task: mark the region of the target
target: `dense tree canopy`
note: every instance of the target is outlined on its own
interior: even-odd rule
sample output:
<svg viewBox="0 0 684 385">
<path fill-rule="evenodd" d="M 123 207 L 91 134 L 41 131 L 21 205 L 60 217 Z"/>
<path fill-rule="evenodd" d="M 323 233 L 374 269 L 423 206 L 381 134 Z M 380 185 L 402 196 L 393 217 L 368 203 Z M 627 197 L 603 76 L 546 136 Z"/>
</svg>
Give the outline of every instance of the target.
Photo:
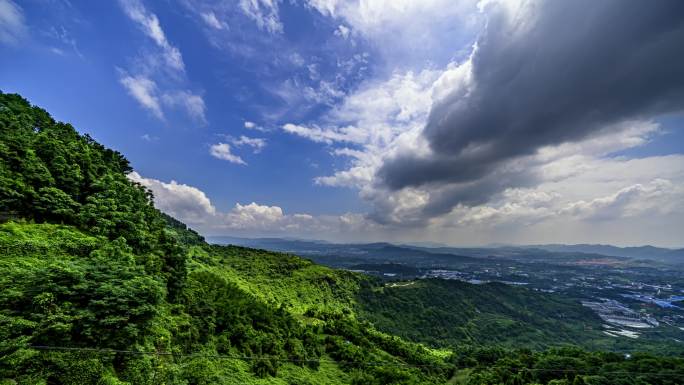
<svg viewBox="0 0 684 385">
<path fill-rule="evenodd" d="M 459 331 L 439 342 L 439 333 L 467 320 L 467 315 L 476 311 L 471 300 L 445 301 L 433 295 L 467 295 L 472 288 L 434 282 L 432 297 L 425 291 L 396 292 L 368 277 L 324 267 L 295 256 L 231 246 L 209 246 L 199 234 L 154 207 L 151 193 L 126 177 L 132 170 L 125 157 L 76 132 L 71 125 L 54 121 L 46 111 L 32 106 L 18 95 L 0 94 L 0 384 L 320 384 L 527 384 L 674 384 L 684 376 L 684 359 L 639 355 L 630 358 L 612 353 L 592 353 L 573 348 L 536 352 L 495 347 L 469 347 L 469 343 L 485 344 L 483 330 L 457 325 Z M 557 319 L 534 324 L 525 319 L 540 306 L 552 305 L 573 314 L 568 304 L 539 297 L 521 305 L 522 294 L 507 302 L 493 302 L 488 314 L 527 322 L 522 330 L 507 324 L 498 334 L 524 330 L 517 343 L 531 345 L 532 326 L 552 330 Z M 440 315 L 441 323 L 435 323 L 421 309 Z M 416 340 L 454 350 L 433 350 Z"/>
</svg>

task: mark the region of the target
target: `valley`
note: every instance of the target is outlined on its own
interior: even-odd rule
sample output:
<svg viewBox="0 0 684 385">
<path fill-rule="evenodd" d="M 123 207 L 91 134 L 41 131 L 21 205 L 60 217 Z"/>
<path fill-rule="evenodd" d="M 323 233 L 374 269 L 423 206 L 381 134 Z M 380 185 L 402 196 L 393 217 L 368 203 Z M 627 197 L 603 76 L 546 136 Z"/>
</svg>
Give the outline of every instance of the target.
<svg viewBox="0 0 684 385">
<path fill-rule="evenodd" d="M 572 338 L 565 341 L 596 348 L 629 349 L 634 346 L 665 352 L 684 352 L 684 304 L 681 299 L 684 292 L 684 266 L 675 261 L 644 263 L 643 259 L 617 256 L 610 256 L 573 251 L 551 251 L 513 247 L 485 249 L 416 247 L 386 244 L 331 244 L 323 242 L 276 239 L 246 239 L 234 238 L 232 242 L 304 255 L 316 262 L 368 275 L 389 283 L 387 288 L 417 287 L 403 282 L 442 280 L 453 280 L 479 286 L 485 294 L 490 283 L 500 283 L 529 291 L 568 301 L 578 306 L 582 305 L 593 313 L 594 322 L 578 327 Z M 497 296 L 480 300 L 484 307 Z M 225 239 L 217 238 L 214 242 L 225 242 Z"/>
</svg>

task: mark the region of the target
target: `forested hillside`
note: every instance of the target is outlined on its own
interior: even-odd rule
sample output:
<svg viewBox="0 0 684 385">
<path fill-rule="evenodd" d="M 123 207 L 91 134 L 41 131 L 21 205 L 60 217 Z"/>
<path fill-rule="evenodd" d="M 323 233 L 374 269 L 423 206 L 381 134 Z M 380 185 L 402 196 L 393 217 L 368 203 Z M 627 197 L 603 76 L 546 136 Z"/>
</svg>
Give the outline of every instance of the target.
<svg viewBox="0 0 684 385">
<path fill-rule="evenodd" d="M 384 383 L 407 380 L 438 384 L 450 377 L 450 366 L 426 349 L 384 335 L 358 323 L 351 312 L 352 295 L 365 278 L 325 268 L 293 256 L 265 253 L 241 248 L 208 246 L 197 234 L 154 208 L 151 193 L 125 177 L 132 170 L 124 157 L 77 133 L 70 125 L 56 122 L 43 110 L 31 106 L 19 96 L 2 94 L 0 98 L 0 209 L 5 223 L 0 226 L 0 378 L 21 383 L 77 384 L 116 383 L 144 384 L 285 383 Z M 425 369 L 407 364 L 425 365 Z"/>
<path fill-rule="evenodd" d="M 483 345 L 497 344 L 510 347 L 542 348 L 563 343 L 586 342 L 592 339 L 602 339 L 601 320 L 590 310 L 559 296 L 536 292 L 495 282 L 482 285 L 475 285 L 453 280 L 428 279 L 402 284 L 397 284 L 371 291 L 364 291 L 360 298 L 361 312 L 380 328 L 406 338 L 444 347 L 462 344 Z"/>
<path fill-rule="evenodd" d="M 433 350 L 408 339 L 425 340 L 420 329 L 412 332 L 397 327 L 372 304 L 385 303 L 388 309 L 396 308 L 402 299 L 383 299 L 383 285 L 365 276 L 324 267 L 295 256 L 232 246 L 212 246 L 183 224 L 155 209 L 151 193 L 125 176 L 132 168 L 123 156 L 78 133 L 70 125 L 54 121 L 45 111 L 33 106 L 18 95 L 0 94 L 0 267 L 0 384 L 335 384 L 552 383 L 673 384 L 684 375 L 684 360 L 636 354 L 631 358 L 611 353 L 588 353 L 575 349 L 542 352 L 468 347 L 473 342 L 487 342 L 484 333 L 474 339 L 453 335 L 443 344 L 452 350 Z M 424 328 L 423 324 L 407 322 L 407 327 Z M 614 378 L 612 371 L 633 374 Z M 515 324 L 500 333 L 516 331 Z M 401 337 L 388 334 L 394 327 Z M 447 322 L 462 322 L 456 316 Z"/>
<path fill-rule="evenodd" d="M 543 293 L 495 282 L 479 285 L 475 285 L 455 280 L 423 279 L 414 281 L 394 283 L 361 291 L 358 296 L 358 313 L 381 330 L 407 339 L 440 348 L 456 348 L 463 345 L 478 346 L 496 346 L 512 348 L 527 348 L 540 350 L 558 346 L 577 345 L 590 350 L 604 350 L 627 353 L 637 350 L 660 354 L 681 356 L 684 352 L 684 346 L 660 332 L 647 333 L 638 339 L 609 337 L 603 331 L 603 321 L 591 310 L 582 306 L 575 300 L 568 299 L 557 293 Z"/>
</svg>

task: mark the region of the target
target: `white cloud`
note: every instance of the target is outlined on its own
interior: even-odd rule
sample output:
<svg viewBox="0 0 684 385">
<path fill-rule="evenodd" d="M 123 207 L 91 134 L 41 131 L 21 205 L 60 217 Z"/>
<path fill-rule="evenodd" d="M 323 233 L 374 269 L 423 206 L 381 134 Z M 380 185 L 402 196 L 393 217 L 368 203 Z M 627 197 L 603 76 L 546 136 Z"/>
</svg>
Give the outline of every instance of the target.
<svg viewBox="0 0 684 385">
<path fill-rule="evenodd" d="M 244 228 L 267 228 L 283 220 L 284 216 L 282 209 L 277 206 L 272 206 L 260 205 L 254 202 L 250 203 L 252 204 L 244 205 L 236 203 L 235 207 L 226 215 L 227 221 L 229 227 Z"/>
<path fill-rule="evenodd" d="M 202 123 L 206 123 L 206 107 L 203 98 L 200 96 L 187 91 L 176 91 L 167 93 L 162 96 L 162 101 L 167 105 L 172 107 L 179 106 L 192 118 Z"/>
<path fill-rule="evenodd" d="M 210 12 L 204 12 L 200 14 L 200 15 L 202 19 L 205 23 L 208 26 L 215 29 L 221 30 L 228 27 L 227 26 L 227 25 L 219 20 L 216 15 L 213 11 L 208 11 Z"/>
<path fill-rule="evenodd" d="M 262 132 L 266 132 L 270 131 L 266 128 L 251 121 L 245 121 L 244 124 L 244 128 L 248 129 L 249 130 L 253 130 Z"/>
<path fill-rule="evenodd" d="M 577 173 L 568 173 L 561 178 L 549 178 L 532 188 L 518 188 L 508 189 L 486 204 L 469 207 L 459 205 L 450 213 L 435 222 L 452 226 L 527 226 L 532 224 L 549 225 L 553 222 L 562 222 L 561 227 L 573 223 L 580 223 L 587 228 L 595 228 L 597 221 L 608 223 L 619 229 L 625 218 L 660 218 L 664 223 L 670 216 L 684 213 L 684 171 L 684 155 L 670 155 L 636 159 L 588 157 L 580 158 L 560 158 L 541 167 L 546 167 L 560 161 L 566 167 L 583 166 L 584 171 Z M 653 234 L 644 228 L 642 236 L 645 241 Z M 655 180 L 653 170 L 658 170 Z"/>
<path fill-rule="evenodd" d="M 176 218 L 186 220 L 191 223 L 202 221 L 204 218 L 216 215 L 217 211 L 203 191 L 194 187 L 173 181 L 166 183 L 156 179 L 142 177 L 137 172 L 133 172 L 128 175 L 129 179 L 146 187 L 152 191 L 155 197 L 155 206 L 161 210 Z"/>
<path fill-rule="evenodd" d="M 206 118 L 205 114 L 206 108 L 203 100 L 200 96 L 187 91 L 179 91 L 161 92 L 158 87 L 156 82 L 150 78 L 143 75 L 131 76 L 124 71 L 120 71 L 120 82 L 128 92 L 141 106 L 149 111 L 160 120 L 164 120 L 165 116 L 162 106 L 172 107 L 179 107 L 187 113 L 192 118 L 202 123 L 206 123 Z"/>
<path fill-rule="evenodd" d="M 156 15 L 147 11 L 140 0 L 120 0 L 120 3 L 126 14 L 130 19 L 137 23 L 144 33 L 155 42 L 155 43 L 161 50 L 164 61 L 169 68 L 180 72 L 184 72 L 185 68 L 181 53 L 178 49 L 169 43 Z"/>
<path fill-rule="evenodd" d="M 611 163 L 589 175 L 579 175 L 560 182 L 550 182 L 531 188 L 510 188 L 488 204 L 470 207 L 458 206 L 450 214 L 435 218 L 418 228 L 410 225 L 398 227 L 392 223 L 381 225 L 358 213 L 348 213 L 340 215 L 314 215 L 303 213 L 287 214 L 280 206 L 255 203 L 244 204 L 236 203 L 230 210 L 223 212 L 217 210 L 206 195 L 195 187 L 172 181 L 168 183 L 131 173 L 129 178 L 151 189 L 154 193 L 156 206 L 206 234 L 228 234 L 294 236 L 342 241 L 358 241 L 395 240 L 404 242 L 408 239 L 426 240 L 469 245 L 487 243 L 492 241 L 513 243 L 564 242 L 608 242 L 618 244 L 661 243 L 669 246 L 681 227 L 684 207 L 684 156 L 677 155 L 633 160 L 604 159 L 594 161 Z M 423 191 L 413 190 L 385 196 L 398 218 L 409 218 L 419 212 L 426 198 Z M 666 168 L 663 173 L 668 179 L 652 179 L 642 184 L 629 182 L 650 174 L 646 171 L 655 167 Z M 586 182 L 595 179 L 609 180 L 613 172 L 619 177 L 615 184 Z M 623 171 L 631 169 L 638 170 L 632 176 Z"/>
<path fill-rule="evenodd" d="M 336 128 L 322 128 L 316 125 L 304 126 L 288 123 L 282 126 L 282 129 L 286 132 L 300 136 L 316 142 L 331 144 L 334 142 L 347 142 L 362 143 L 365 139 L 367 133 L 362 130 L 352 126 Z"/>
<path fill-rule="evenodd" d="M 210 146 L 210 154 L 214 157 L 219 159 L 228 161 L 232 163 L 243 165 L 248 165 L 241 157 L 236 155 L 231 152 L 231 148 L 230 144 L 226 143 L 218 143 Z"/>
<path fill-rule="evenodd" d="M 215 207 L 203 191 L 195 187 L 173 181 L 167 183 L 156 179 L 142 177 L 136 172 L 131 172 L 129 179 L 146 187 L 154 193 L 155 207 L 192 226 L 205 234 L 222 234 L 273 235 L 293 235 L 310 238 L 326 236 L 330 234 L 362 234 L 374 226 L 360 214 L 348 213 L 338 216 L 319 216 L 302 213 L 286 214 L 281 207 L 274 205 L 265 205 L 254 202 L 247 204 L 236 203 L 230 210 L 222 212 Z"/>
<path fill-rule="evenodd" d="M 144 108 L 148 110 L 156 117 L 163 120 L 164 116 L 159 100 L 158 91 L 156 83 L 152 80 L 143 76 L 132 76 L 124 74 L 120 79 L 121 84 L 125 87 L 129 94 Z"/>
<path fill-rule="evenodd" d="M 666 197 L 672 192 L 673 186 L 670 181 L 662 179 L 657 179 L 645 185 L 637 184 L 623 188 L 613 194 L 603 197 L 596 198 L 589 201 L 583 201 L 574 202 L 566 206 L 561 212 L 562 213 L 586 219 L 614 219 L 626 216 L 634 216 L 644 212 L 650 212 L 657 211 L 661 202 L 661 198 Z"/>
<path fill-rule="evenodd" d="M 485 205 L 473 207 L 458 206 L 454 211 L 455 222 L 451 226 L 462 226 L 485 225 L 490 227 L 504 223 L 515 223 L 518 225 L 526 226 L 540 221 L 552 214 L 552 212 L 544 207 L 535 208 L 508 202 L 499 207 L 494 207 Z"/>
<path fill-rule="evenodd" d="M 300 67 L 304 65 L 306 63 L 304 58 L 299 53 L 295 52 L 289 56 L 290 61 L 295 65 L 295 66 Z"/>
<path fill-rule="evenodd" d="M 629 159 L 610 155 L 617 152 L 644 145 L 662 131 L 654 121 L 625 121 L 611 125 L 582 140 L 544 147 L 536 153 L 516 158 L 490 173 L 488 177 L 475 182 L 420 186 L 391 191 L 377 183 L 377 172 L 386 161 L 402 154 L 412 154 L 419 158 L 432 152 L 422 135 L 431 111 L 443 99 L 457 100 L 471 94 L 475 88 L 472 55 L 479 49 L 472 45 L 476 28 L 484 19 L 486 6 L 480 5 L 481 12 L 473 12 L 477 7 L 475 1 L 464 1 L 451 8 L 440 1 L 349 2 L 342 0 L 310 0 L 309 5 L 324 14 L 344 21 L 355 34 L 360 34 L 380 45 L 385 60 L 403 66 L 402 55 L 414 55 L 412 59 L 423 60 L 436 50 L 437 56 L 447 48 L 451 50 L 449 63 L 441 67 L 421 61 L 415 65 L 427 69 L 411 71 L 412 65 L 390 68 L 391 72 L 384 80 L 370 80 L 346 96 L 325 115 L 311 122 L 290 122 L 282 126 L 283 131 L 332 147 L 331 155 L 346 158 L 346 166 L 332 174 L 315 177 L 316 184 L 332 186 L 348 186 L 358 189 L 360 197 L 373 205 L 371 217 L 383 226 L 405 234 L 409 228 L 424 228 L 423 237 L 430 233 L 448 240 L 456 236 L 442 230 L 456 228 L 466 241 L 474 234 L 467 226 L 477 227 L 491 240 L 498 228 L 518 227 L 517 235 L 525 236 L 525 226 L 568 227 L 558 222 L 576 223 L 581 220 L 586 228 L 596 228 L 590 222 L 602 217 L 604 222 L 619 218 L 643 218 L 648 215 L 671 223 L 672 217 L 682 207 L 671 202 L 684 201 L 681 189 L 666 189 L 663 180 L 675 186 L 684 185 L 684 158 L 678 156 Z M 522 25 L 528 14 L 519 10 L 519 4 L 503 4 L 512 18 Z M 453 34 L 447 32 L 449 23 L 457 25 L 459 21 L 468 26 Z M 455 194 L 466 203 L 454 206 L 451 200 Z M 495 195 L 482 198 L 475 193 L 489 190 Z M 477 153 L 485 149 L 470 148 L 465 150 Z M 611 233 L 612 240 L 623 241 Z M 608 220 L 608 211 L 615 215 Z"/>
<path fill-rule="evenodd" d="M 582 241 L 603 237 L 604 241 L 624 243 L 625 237 L 616 233 L 629 227 L 624 221 L 660 222 L 672 228 L 682 227 L 681 206 L 672 202 L 684 201 L 680 186 L 684 185 L 684 159 L 680 156 L 651 156 L 635 159 L 612 156 L 617 152 L 644 145 L 661 132 L 656 122 L 644 120 L 614 124 L 583 140 L 543 147 L 538 152 L 518 157 L 476 183 L 453 183 L 442 186 L 427 185 L 390 191 L 377 183 L 377 172 L 386 161 L 401 154 L 427 155 L 431 151 L 422 134 L 432 108 L 447 96 L 452 100 L 466 97 L 476 89 L 471 56 L 478 48 L 472 44 L 485 19 L 488 1 L 466 0 L 387 1 L 307 0 L 308 6 L 332 18 L 332 33 L 347 40 L 333 39 L 337 45 L 363 39 L 379 52 L 372 51 L 374 63 L 388 63 L 374 72 L 380 77 L 368 80 L 352 90 L 324 77 L 326 70 L 307 54 L 308 65 L 298 50 L 285 52 L 278 58 L 287 65 L 309 73 L 300 79 L 279 80 L 271 93 L 284 101 L 288 112 L 302 105 L 321 104 L 331 107 L 322 117 L 307 121 L 287 120 L 280 126 L 283 131 L 325 145 L 333 156 L 341 158 L 340 167 L 333 172 L 314 178 L 318 185 L 353 187 L 373 208 L 370 217 L 360 214 L 327 217 L 302 214 L 286 215 L 278 206 L 238 205 L 226 214 L 221 225 L 229 229 L 257 227 L 254 223 L 269 223 L 268 229 L 308 228 L 335 228 L 345 223 L 374 230 L 363 236 L 414 234 L 423 239 L 458 242 L 521 241 L 553 240 L 556 232 L 569 236 L 559 241 Z M 278 8 L 280 1 L 242 0 L 238 12 L 243 12 L 263 30 L 275 35 L 283 31 Z M 244 161 L 230 151 L 248 143 L 240 138 L 227 140 L 219 152 L 239 163 Z M 528 15 L 514 2 L 501 2 L 523 30 Z M 468 198 L 456 206 L 445 204 L 447 212 L 434 209 L 440 201 L 448 201 L 453 193 Z M 355 61 L 341 58 L 336 62 L 341 72 L 369 58 L 360 55 Z M 634 240 L 662 239 L 653 231 L 644 229 Z M 213 5 L 218 16 L 225 20 L 233 10 Z M 468 196 L 484 187 L 493 191 L 491 196 Z M 247 130 L 266 130 L 255 122 L 244 121 Z M 210 8 L 206 4 L 194 8 L 197 14 L 205 13 Z M 259 51 L 248 44 L 244 48 L 257 56 Z M 226 35 L 213 31 L 214 42 Z M 261 116 L 270 125 L 279 119 Z M 467 148 L 476 154 L 482 148 Z M 611 229 L 599 227 L 608 223 L 612 225 Z"/>
<path fill-rule="evenodd" d="M 344 25 L 339 26 L 335 33 L 346 38 L 354 31 L 372 42 L 395 69 L 423 67 L 428 62 L 444 63 L 454 56 L 458 50 L 472 40 L 477 32 L 477 26 L 482 25 L 482 19 L 477 11 L 478 0 L 378 0 L 368 1 L 346 0 L 307 0 L 308 6 L 327 16 L 344 21 Z M 449 38 L 449 44 L 444 43 L 445 36 Z"/>
<path fill-rule="evenodd" d="M 316 216 L 304 213 L 286 214 L 281 207 L 264 205 L 253 202 L 245 205 L 238 203 L 229 211 L 225 213 L 219 213 L 200 226 L 213 234 L 222 233 L 243 233 L 251 235 L 259 234 L 263 235 L 296 236 L 309 238 L 316 237 L 326 237 L 330 234 L 347 234 L 360 232 L 368 227 L 368 223 L 362 215 L 349 213 L 338 216 Z"/>
<path fill-rule="evenodd" d="M 594 135 L 582 141 L 576 142 L 568 142 L 554 146 L 548 146 L 540 148 L 538 152 L 538 156 L 541 160 L 548 161 L 564 157 L 568 157 L 581 155 L 604 156 L 619 151 L 644 145 L 648 143 L 653 137 L 662 133 L 659 124 L 653 121 L 645 121 L 631 120 L 608 126 Z"/>
<path fill-rule="evenodd" d="M 178 48 L 171 44 L 163 30 L 158 17 L 153 13 L 148 11 L 140 0 L 119 0 L 120 5 L 126 15 L 135 22 L 144 34 L 152 41 L 150 49 L 143 50 L 135 60 L 133 65 L 126 71 L 116 68 L 120 74 L 120 81 L 131 95 L 146 109 L 152 112 L 155 117 L 163 120 L 168 109 L 178 108 L 186 113 L 191 119 L 202 124 L 206 124 L 206 106 L 202 97 L 196 93 L 187 89 L 185 67 L 181 52 Z M 63 40 L 70 39 L 66 31 L 56 33 Z M 77 50 L 74 41 L 72 46 Z"/>
<path fill-rule="evenodd" d="M 262 138 L 253 138 L 242 135 L 238 138 L 231 141 L 236 146 L 247 146 L 252 147 L 254 153 L 259 153 L 266 145 L 266 140 Z"/>
<path fill-rule="evenodd" d="M 308 101 L 319 104 L 332 106 L 336 101 L 345 96 L 345 93 L 332 82 L 323 80 L 319 80 L 316 87 L 309 86 L 305 86 L 302 93 L 304 98 Z M 311 79 L 317 79 L 318 74 L 315 70 L 315 67 L 313 71 L 309 68 Z"/>
<path fill-rule="evenodd" d="M 425 239 L 426 231 L 435 241 L 488 242 L 497 237 L 516 236 L 536 241 L 532 234 L 541 234 L 544 225 L 562 228 L 581 221 L 586 228 L 595 228 L 587 221 L 597 221 L 601 215 L 604 221 L 620 218 L 643 218 L 647 216 L 671 222 L 673 213 L 681 212 L 682 207 L 671 202 L 684 201 L 684 192 L 679 188 L 665 194 L 650 184 L 655 179 L 667 180 L 675 186 L 684 185 L 684 156 L 633 158 L 611 157 L 613 153 L 647 144 L 654 136 L 662 134 L 659 125 L 651 121 L 627 121 L 608 127 L 585 140 L 541 148 L 536 154 L 520 158 L 484 182 L 503 186 L 510 181 L 523 184 L 509 188 L 489 201 L 468 206 L 460 205 L 447 213 L 430 213 L 431 204 L 449 195 L 449 188 L 469 189 L 467 185 L 460 186 L 407 188 L 392 192 L 375 184 L 376 172 L 386 159 L 398 153 L 426 153 L 431 150 L 421 139 L 421 134 L 433 103 L 454 92 L 468 93 L 472 86 L 470 61 L 459 64 L 450 64 L 443 70 L 426 70 L 418 74 L 411 72 L 395 73 L 385 82 L 371 82 L 349 95 L 318 122 L 304 125 L 291 123 L 283 127 L 283 131 L 334 147 L 331 154 L 351 159 L 349 166 L 330 175 L 316 177 L 315 182 L 322 185 L 356 187 L 359 191 L 359 196 L 373 205 L 372 218 L 382 224 L 379 228 L 394 229 L 389 233 L 408 234 L 410 228 L 428 229 L 415 236 Z M 615 243 L 625 243 L 617 234 L 598 231 L 594 234 L 579 234 L 558 241 L 583 241 L 599 234 Z M 602 204 L 606 205 L 601 214 L 588 214 L 587 210 Z M 649 236 L 659 240 L 658 235 L 644 230 L 640 237 L 647 243 Z M 517 177 L 521 172 L 535 177 L 532 181 Z M 619 205 L 611 202 L 625 202 L 629 196 L 629 204 Z M 614 219 L 606 219 L 612 209 Z M 482 232 L 475 236 L 471 227 Z M 444 229 L 456 231 L 460 238 Z M 504 227 L 508 233 L 498 233 Z M 612 223 L 617 229 L 620 223 Z"/>
<path fill-rule="evenodd" d="M 140 138 L 145 141 L 148 142 L 154 142 L 160 139 L 158 138 L 160 137 L 149 135 L 151 134 L 145 134 L 140 137 Z"/>
<path fill-rule="evenodd" d="M 349 169 L 336 171 L 333 175 L 318 177 L 316 183 L 333 186 L 347 186 L 370 190 L 373 177 L 383 158 L 397 151 L 425 152 L 425 145 L 419 137 L 431 105 L 435 91 L 443 83 L 446 76 L 459 69 L 450 67 L 443 73 L 437 70 L 425 70 L 419 73 L 409 71 L 405 73 L 393 73 L 390 78 L 383 82 L 373 81 L 362 86 L 354 93 L 347 96 L 340 105 L 336 106 L 321 120 L 322 124 L 311 124 L 305 125 L 288 123 L 281 127 L 284 131 L 319 143 L 352 145 L 358 148 L 335 149 L 334 155 L 351 157 L 352 161 Z"/>
<path fill-rule="evenodd" d="M 24 14 L 22 8 L 11 0 L 0 0 L 0 43 L 15 45 L 22 38 L 23 38 L 27 31 Z"/>
<path fill-rule="evenodd" d="M 338 27 L 334 32 L 335 35 L 338 36 L 342 37 L 344 39 L 348 39 L 351 33 L 351 29 L 346 26 L 341 24 Z"/>
<path fill-rule="evenodd" d="M 266 30 L 270 33 L 283 33 L 283 26 L 279 18 L 278 0 L 239 0 L 239 6 L 243 13 L 254 21 L 260 29 Z"/>
</svg>

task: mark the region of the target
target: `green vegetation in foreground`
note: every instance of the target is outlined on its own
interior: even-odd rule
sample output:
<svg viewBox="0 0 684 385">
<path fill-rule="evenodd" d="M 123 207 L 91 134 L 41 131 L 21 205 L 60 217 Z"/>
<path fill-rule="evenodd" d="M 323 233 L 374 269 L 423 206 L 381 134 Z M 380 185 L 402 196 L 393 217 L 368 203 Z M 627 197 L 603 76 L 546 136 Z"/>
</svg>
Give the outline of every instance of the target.
<svg viewBox="0 0 684 385">
<path fill-rule="evenodd" d="M 56 122 L 45 112 L 16 95 L 0 94 L 0 215 L 5 223 L 0 224 L 0 384 L 366 384 L 521 383 L 569 378 L 567 352 L 526 353 L 496 348 L 488 350 L 460 348 L 454 352 L 436 351 L 377 330 L 357 312 L 359 292 L 378 290 L 378 284 L 366 277 L 319 266 L 298 257 L 243 248 L 208 246 L 198 234 L 154 208 L 151 193 L 125 177 L 132 170 L 124 157 L 77 133 L 70 125 Z M 636 362 L 640 371 L 666 370 L 684 375 L 682 360 L 647 356 L 628 361 L 615 355 L 577 351 L 590 365 L 573 367 L 573 383 L 645 384 L 638 376 L 619 382 L 600 372 L 605 367 L 628 370 Z M 517 368 L 532 368 L 546 361 L 555 362 L 554 373 L 520 377 Z M 650 384 L 671 384 L 662 376 L 647 379 Z M 511 375 L 501 371 L 506 364 Z"/>
<path fill-rule="evenodd" d="M 465 347 L 455 351 L 454 362 L 458 368 L 456 374 L 449 383 L 454 384 L 480 385 L 521 384 L 578 385 L 681 384 L 684 377 L 684 367 L 681 358 L 667 358 L 638 353 L 628 357 L 623 354 L 604 352 L 588 352 L 575 347 L 554 348 L 543 352 L 535 352 L 528 350 L 510 350 L 494 347 L 477 348 Z"/>
<path fill-rule="evenodd" d="M 283 384 L 380 383 L 444 383 L 451 375 L 453 366 L 424 347 L 387 336 L 356 320 L 352 311 L 353 295 L 366 281 L 365 277 L 321 267 L 297 257 L 239 248 L 210 246 L 184 225 L 154 209 L 150 192 L 125 177 L 132 170 L 124 157 L 77 133 L 70 125 L 56 122 L 43 110 L 33 107 L 17 95 L 0 94 L 0 214 L 6 222 L 0 226 L 0 380 L 27 384 L 211 384 L 279 383 Z M 36 346 L 68 348 L 77 350 L 45 350 Z"/>
</svg>

